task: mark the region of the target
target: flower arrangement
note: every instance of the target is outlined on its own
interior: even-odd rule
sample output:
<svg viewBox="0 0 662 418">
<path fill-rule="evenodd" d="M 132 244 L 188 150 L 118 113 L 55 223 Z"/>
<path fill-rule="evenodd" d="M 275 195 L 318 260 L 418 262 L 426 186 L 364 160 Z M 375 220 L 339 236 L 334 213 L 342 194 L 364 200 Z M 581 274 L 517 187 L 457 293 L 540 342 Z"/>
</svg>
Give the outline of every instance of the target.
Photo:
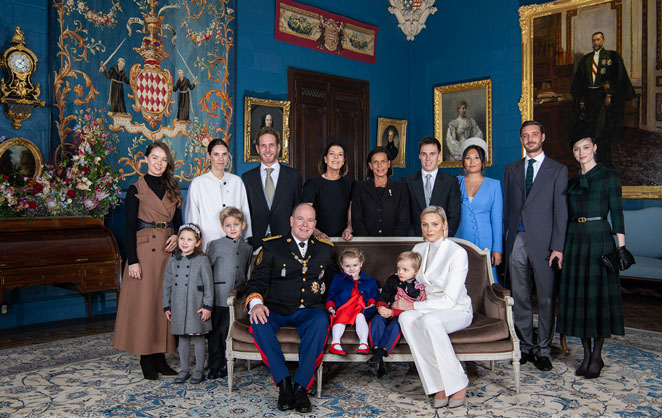
<svg viewBox="0 0 662 418">
<path fill-rule="evenodd" d="M 103 30 L 105 28 L 111 28 L 115 26 L 117 22 L 116 15 L 123 10 L 122 9 L 118 1 L 113 1 L 112 6 L 109 11 L 110 12 L 104 14 L 102 11 L 98 11 L 94 9 L 90 9 L 86 2 L 79 0 L 67 0 L 66 5 L 72 10 L 76 11 L 91 23 Z"/>
<path fill-rule="evenodd" d="M 119 174 L 111 168 L 106 159 L 109 154 L 116 151 L 117 136 L 106 131 L 102 112 L 89 108 L 77 113 L 79 123 L 73 128 L 73 136 L 75 151 L 55 167 L 46 166 L 40 176 L 33 180 L 29 178 L 24 186 L 18 186 L 10 182 L 10 178 L 4 174 L 0 180 L 0 218 L 16 216 L 23 217 L 46 216 L 85 216 L 102 217 L 120 203 Z"/>
</svg>

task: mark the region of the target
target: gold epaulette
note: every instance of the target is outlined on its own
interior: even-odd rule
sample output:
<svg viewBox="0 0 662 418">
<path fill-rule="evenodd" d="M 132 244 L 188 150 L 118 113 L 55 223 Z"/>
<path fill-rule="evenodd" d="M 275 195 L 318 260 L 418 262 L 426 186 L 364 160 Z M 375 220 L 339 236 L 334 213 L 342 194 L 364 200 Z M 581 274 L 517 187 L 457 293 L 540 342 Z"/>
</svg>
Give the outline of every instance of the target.
<svg viewBox="0 0 662 418">
<path fill-rule="evenodd" d="M 316 238 L 317 241 L 324 243 L 333 247 L 335 245 L 330 240 L 321 238 Z"/>
<path fill-rule="evenodd" d="M 281 236 L 283 235 L 276 235 L 274 236 L 266 237 L 262 239 L 264 242 L 279 238 L 283 237 Z"/>
</svg>

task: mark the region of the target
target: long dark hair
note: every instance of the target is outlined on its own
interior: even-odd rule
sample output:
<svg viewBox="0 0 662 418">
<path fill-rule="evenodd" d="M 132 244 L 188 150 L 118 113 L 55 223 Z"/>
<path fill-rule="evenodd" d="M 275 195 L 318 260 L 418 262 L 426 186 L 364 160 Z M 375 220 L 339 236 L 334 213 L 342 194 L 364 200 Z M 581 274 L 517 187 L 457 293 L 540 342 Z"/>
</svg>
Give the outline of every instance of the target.
<svg viewBox="0 0 662 418">
<path fill-rule="evenodd" d="M 323 174 L 328 170 L 328 166 L 324 159 L 328 154 L 331 147 L 336 146 L 342 148 L 345 160 L 340 170 L 340 175 L 341 177 L 346 175 L 348 171 L 347 160 L 347 151 L 345 145 L 340 142 L 336 140 L 331 140 L 326 146 L 323 153 L 320 161 L 318 165 L 318 169 L 321 176 Z"/>
<path fill-rule="evenodd" d="M 388 155 L 386 148 L 379 146 L 377 146 L 370 151 L 367 157 L 366 161 L 367 169 L 366 173 L 368 178 L 374 177 L 374 173 L 370 168 L 368 164 L 371 163 L 372 156 L 379 153 L 383 153 L 387 156 L 387 160 L 389 160 Z M 387 172 L 387 177 L 390 177 L 393 173 L 393 169 L 391 164 Z"/>
<path fill-rule="evenodd" d="M 468 152 L 468 151 L 473 150 L 472 149 L 477 151 L 479 158 L 481 162 L 481 170 L 482 172 L 485 168 L 485 152 L 482 147 L 480 147 L 476 145 L 470 145 L 463 151 L 462 158 L 463 168 L 464 166 L 464 161 Z"/>
<path fill-rule="evenodd" d="M 166 169 L 160 178 L 161 184 L 169 198 L 177 202 L 177 207 L 180 207 L 183 201 L 182 195 L 181 195 L 178 182 L 174 176 L 174 160 L 168 146 L 164 143 L 160 141 L 155 141 L 149 144 L 145 152 L 145 157 L 148 157 L 155 148 L 159 148 L 164 151 L 167 157 L 168 164 Z"/>
</svg>

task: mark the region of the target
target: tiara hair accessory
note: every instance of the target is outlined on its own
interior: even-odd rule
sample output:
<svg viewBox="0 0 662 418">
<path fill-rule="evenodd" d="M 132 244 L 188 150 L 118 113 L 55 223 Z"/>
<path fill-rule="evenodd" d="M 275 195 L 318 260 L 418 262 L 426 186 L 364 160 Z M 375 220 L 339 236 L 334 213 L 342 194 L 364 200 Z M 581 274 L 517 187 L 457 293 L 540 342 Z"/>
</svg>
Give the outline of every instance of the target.
<svg viewBox="0 0 662 418">
<path fill-rule="evenodd" d="M 201 232 L 198 226 L 192 223 L 187 223 L 180 226 L 178 232 L 180 232 L 184 229 L 188 229 L 193 230 L 199 237 L 201 234 Z"/>
</svg>

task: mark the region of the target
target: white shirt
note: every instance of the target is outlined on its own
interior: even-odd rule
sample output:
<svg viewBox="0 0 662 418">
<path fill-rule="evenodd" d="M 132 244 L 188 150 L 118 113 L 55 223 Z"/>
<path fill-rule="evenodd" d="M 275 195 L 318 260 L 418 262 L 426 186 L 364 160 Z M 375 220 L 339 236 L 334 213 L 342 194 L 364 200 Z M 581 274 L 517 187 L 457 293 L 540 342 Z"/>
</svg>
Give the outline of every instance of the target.
<svg viewBox="0 0 662 418">
<path fill-rule="evenodd" d="M 425 188 L 426 180 L 426 175 L 429 174 L 431 175 L 430 181 L 431 181 L 432 188 L 433 190 L 438 170 L 434 170 L 433 172 L 428 172 L 423 169 L 421 169 L 422 179 L 423 183 L 423 187 Z"/>
<path fill-rule="evenodd" d="M 545 154 L 546 153 L 543 152 L 534 158 L 535 162 L 533 165 L 533 181 L 535 181 L 535 179 L 542 164 L 545 158 Z M 524 172 L 525 180 L 526 178 L 526 171 L 528 167 L 529 161 L 531 159 L 528 155 L 525 157 Z"/>
<path fill-rule="evenodd" d="M 293 238 L 299 249 L 302 257 L 305 255 L 307 249 L 308 243 L 308 241 L 301 241 L 297 239 L 297 238 L 293 236 Z M 305 245 L 303 247 L 299 245 L 302 243 Z"/>
<path fill-rule="evenodd" d="M 266 168 L 272 168 L 273 170 L 271 174 L 272 179 L 274 184 L 274 190 L 277 186 L 280 169 L 280 165 L 277 161 L 270 167 L 268 167 L 263 163 L 260 164 L 260 169 L 261 181 L 263 189 L 264 190 L 266 180 L 267 176 Z M 266 198 L 266 193 L 265 196 Z"/>
<path fill-rule="evenodd" d="M 236 207 L 242 211 L 246 222 L 246 227 L 242 236 L 247 238 L 252 236 L 250 211 L 245 187 L 240 177 L 228 172 L 219 180 L 211 171 L 197 177 L 192 181 L 187 194 L 185 216 L 186 221 L 200 226 L 203 237 L 202 249 L 206 251 L 208 243 L 226 235 L 221 228 L 219 214 L 225 207 L 232 206 Z"/>
</svg>

